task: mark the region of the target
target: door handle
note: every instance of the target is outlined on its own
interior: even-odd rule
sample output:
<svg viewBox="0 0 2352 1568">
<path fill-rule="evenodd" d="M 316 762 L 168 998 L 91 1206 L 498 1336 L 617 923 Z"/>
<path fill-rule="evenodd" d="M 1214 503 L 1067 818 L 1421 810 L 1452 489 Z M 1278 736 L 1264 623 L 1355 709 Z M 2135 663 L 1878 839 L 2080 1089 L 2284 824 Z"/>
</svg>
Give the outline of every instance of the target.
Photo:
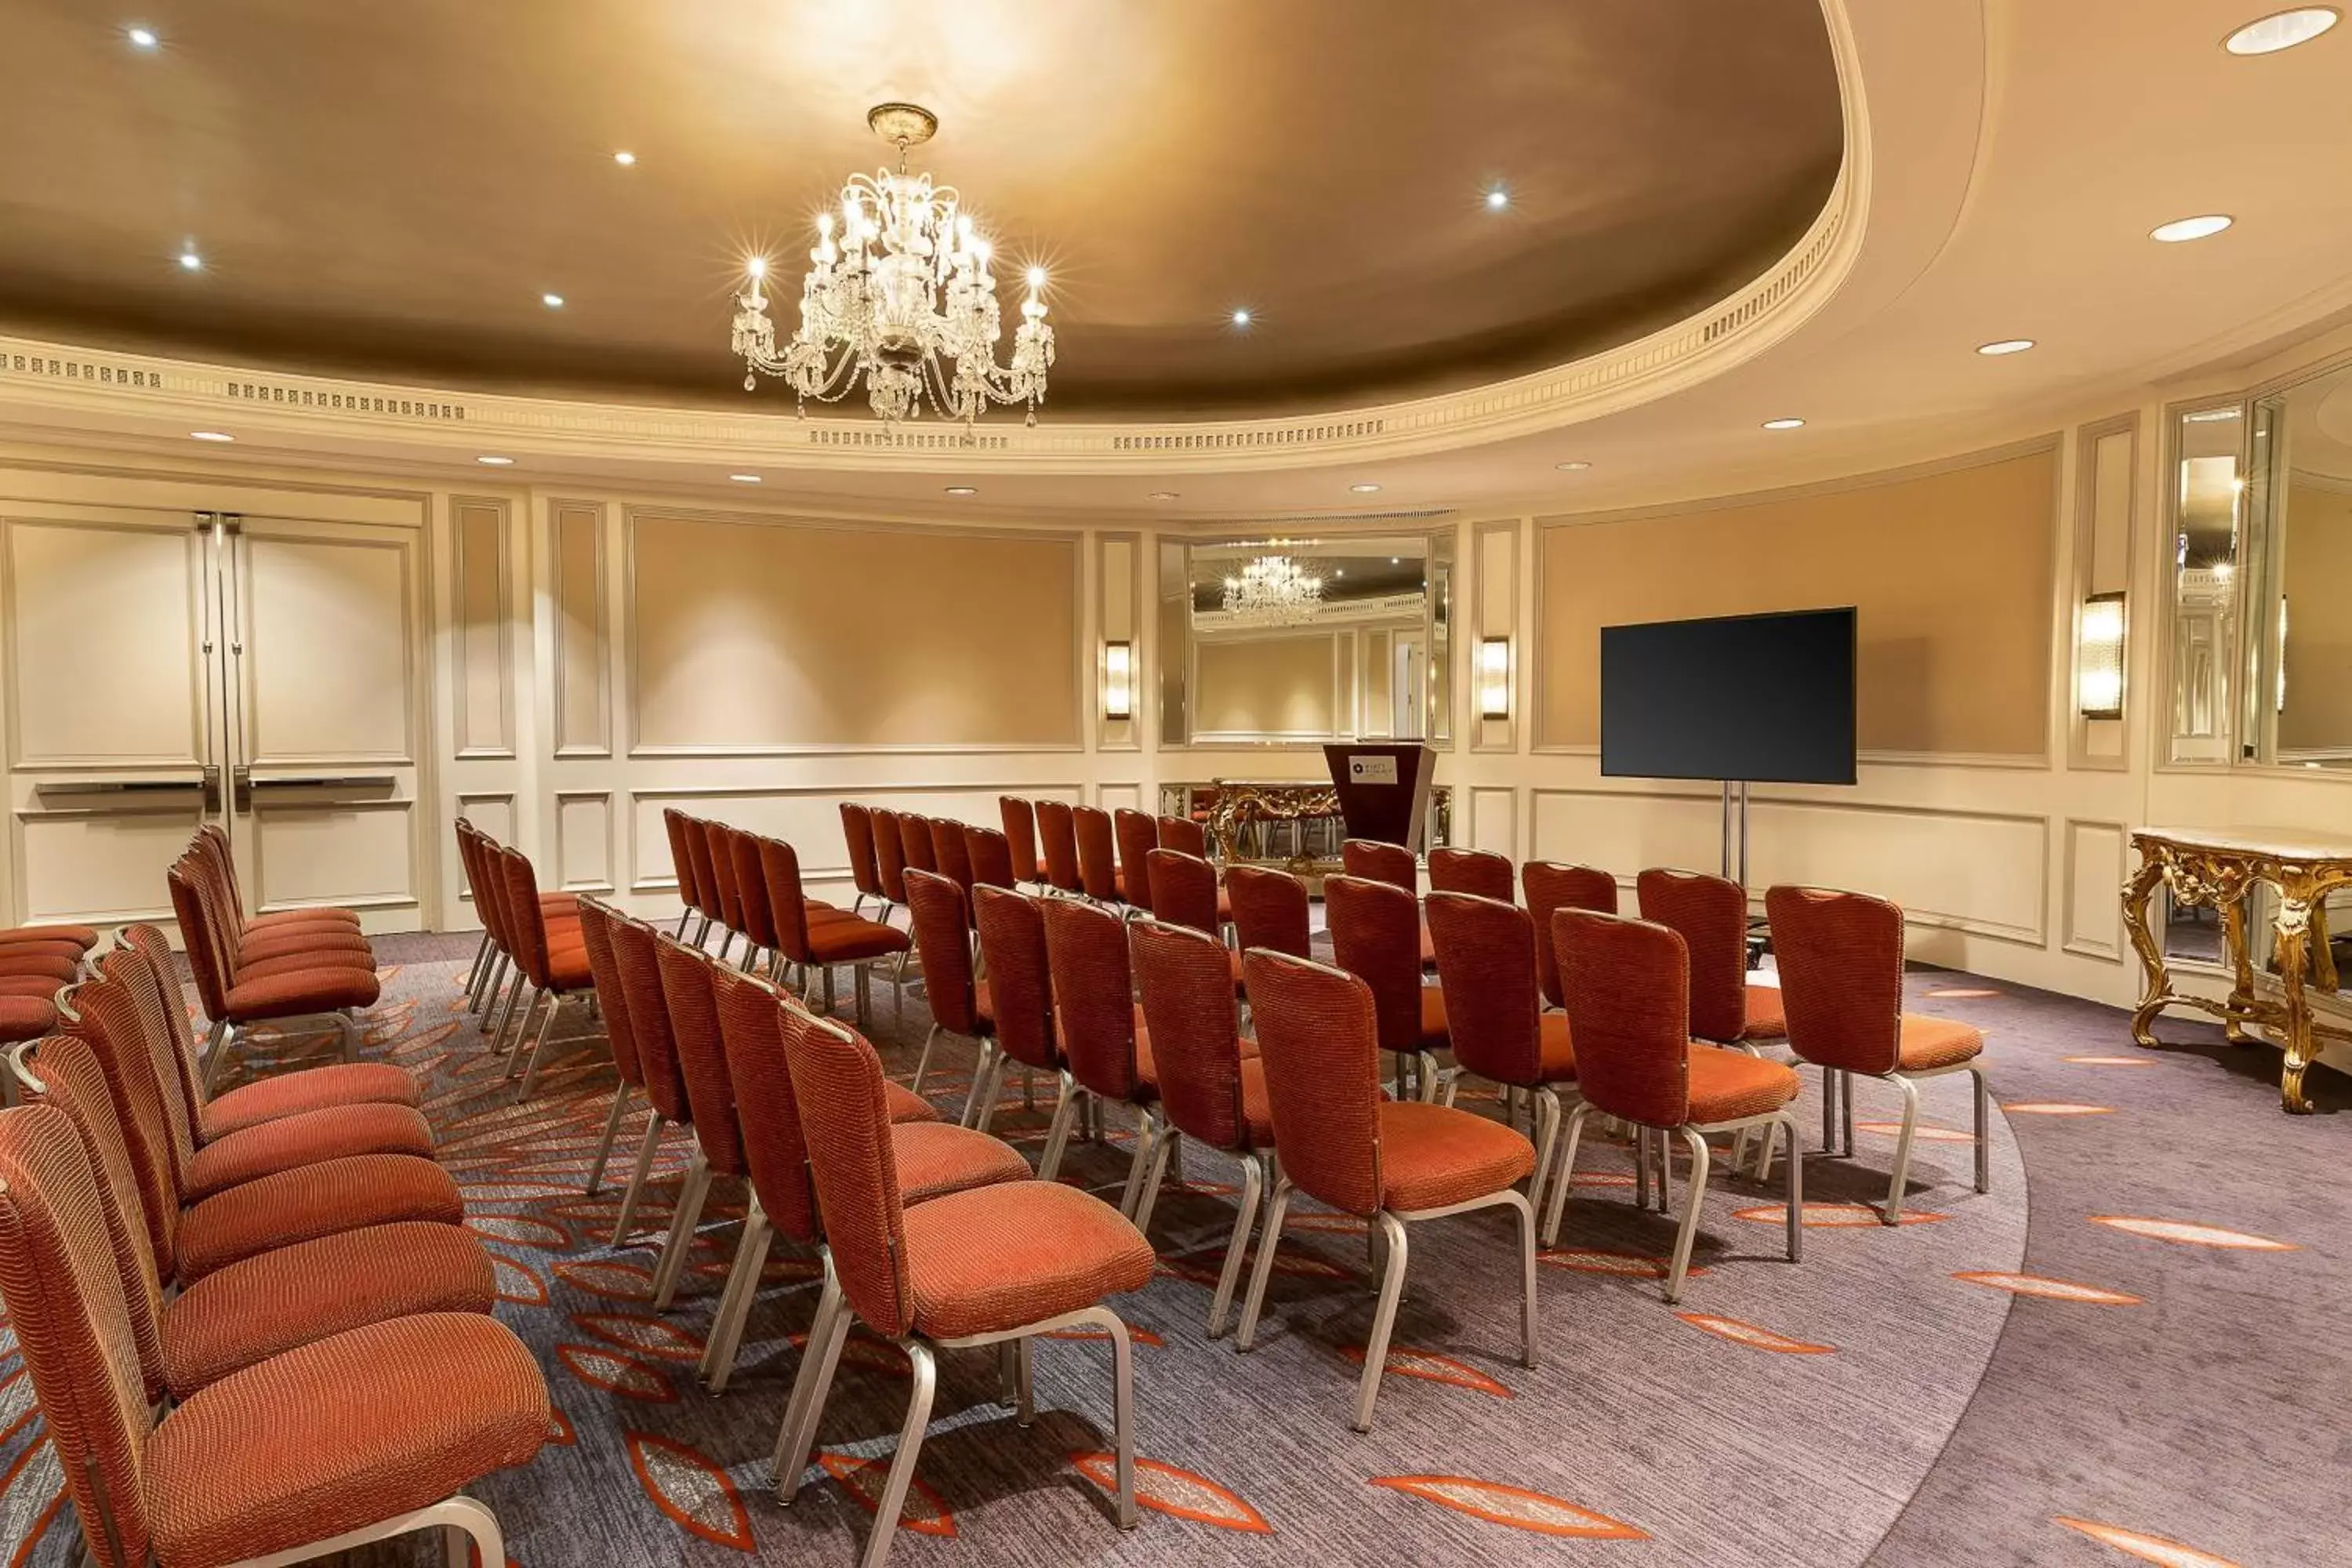
<svg viewBox="0 0 2352 1568">
<path fill-rule="evenodd" d="M 239 815 L 249 813 L 252 807 L 253 782 L 249 766 L 241 763 L 235 766 L 232 772 L 234 809 Z"/>
<path fill-rule="evenodd" d="M 205 815 L 215 816 L 219 814 L 222 804 L 220 766 L 209 763 L 203 768 L 201 784 Z"/>
</svg>

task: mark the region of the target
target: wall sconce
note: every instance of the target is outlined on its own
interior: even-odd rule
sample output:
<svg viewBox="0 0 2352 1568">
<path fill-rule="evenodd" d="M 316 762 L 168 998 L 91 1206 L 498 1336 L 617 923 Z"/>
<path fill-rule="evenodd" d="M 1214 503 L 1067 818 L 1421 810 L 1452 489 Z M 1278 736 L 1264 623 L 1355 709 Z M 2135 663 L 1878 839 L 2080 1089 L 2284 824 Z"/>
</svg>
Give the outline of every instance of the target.
<svg viewBox="0 0 2352 1568">
<path fill-rule="evenodd" d="M 1108 721 L 1129 721 L 1133 717 L 1134 676 L 1132 642 L 1123 641 L 1106 641 L 1104 653 L 1103 712 Z"/>
<path fill-rule="evenodd" d="M 2125 678 L 2126 595 L 2122 590 L 2093 595 L 2084 601 L 2079 622 L 2077 664 L 2078 710 L 2084 719 L 2113 721 L 2122 719 Z"/>
<path fill-rule="evenodd" d="M 1510 714 L 1511 683 L 1510 640 L 1507 637 L 1486 637 L 1479 645 L 1477 689 L 1480 717 L 1485 720 L 1507 720 Z"/>
</svg>

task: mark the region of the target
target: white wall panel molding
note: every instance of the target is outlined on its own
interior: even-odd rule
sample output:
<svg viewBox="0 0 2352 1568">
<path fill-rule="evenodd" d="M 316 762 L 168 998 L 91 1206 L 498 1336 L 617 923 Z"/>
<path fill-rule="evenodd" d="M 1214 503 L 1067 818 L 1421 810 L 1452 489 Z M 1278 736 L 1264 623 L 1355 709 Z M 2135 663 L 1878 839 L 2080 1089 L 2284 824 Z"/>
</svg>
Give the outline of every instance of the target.
<svg viewBox="0 0 2352 1568">
<path fill-rule="evenodd" d="M 2126 957 L 2121 910 L 2121 890 L 2127 874 L 2128 828 L 2121 822 L 2069 817 L 2064 820 L 2064 856 L 2060 890 L 2062 945 L 2065 952 L 2120 964 Z"/>
</svg>

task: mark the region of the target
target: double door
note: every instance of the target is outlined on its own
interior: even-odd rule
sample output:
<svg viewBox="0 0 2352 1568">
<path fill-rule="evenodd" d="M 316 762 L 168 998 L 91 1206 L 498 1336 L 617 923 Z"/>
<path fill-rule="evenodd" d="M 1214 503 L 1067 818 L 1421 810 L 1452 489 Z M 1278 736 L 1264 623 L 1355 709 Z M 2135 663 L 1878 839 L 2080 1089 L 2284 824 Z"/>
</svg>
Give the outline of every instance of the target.
<svg viewBox="0 0 2352 1568">
<path fill-rule="evenodd" d="M 45 502 L 0 505 L 0 568 L 5 568 L 6 761 L 16 831 L 10 835 L 6 916 L 13 921 L 169 920 L 165 869 L 201 823 L 226 831 L 247 900 L 264 910 L 325 902 L 358 909 L 373 931 L 416 929 L 429 870 L 420 781 L 425 690 L 421 541 L 416 530 L 394 526 Z"/>
</svg>

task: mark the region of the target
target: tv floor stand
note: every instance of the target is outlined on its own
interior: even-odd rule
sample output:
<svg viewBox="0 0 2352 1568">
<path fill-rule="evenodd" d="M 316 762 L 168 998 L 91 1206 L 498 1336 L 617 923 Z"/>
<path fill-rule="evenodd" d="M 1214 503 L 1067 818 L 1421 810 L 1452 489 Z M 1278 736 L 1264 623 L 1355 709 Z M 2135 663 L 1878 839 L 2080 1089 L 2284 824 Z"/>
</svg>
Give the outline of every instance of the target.
<svg viewBox="0 0 2352 1568">
<path fill-rule="evenodd" d="M 1749 784 L 1746 782 L 1725 781 L 1722 785 L 1722 818 L 1720 835 L 1721 875 L 1746 889 L 1748 883 L 1749 815 Z M 1748 922 L 1748 966 L 1753 970 L 1769 947 L 1769 931 L 1766 922 L 1751 913 Z"/>
</svg>

